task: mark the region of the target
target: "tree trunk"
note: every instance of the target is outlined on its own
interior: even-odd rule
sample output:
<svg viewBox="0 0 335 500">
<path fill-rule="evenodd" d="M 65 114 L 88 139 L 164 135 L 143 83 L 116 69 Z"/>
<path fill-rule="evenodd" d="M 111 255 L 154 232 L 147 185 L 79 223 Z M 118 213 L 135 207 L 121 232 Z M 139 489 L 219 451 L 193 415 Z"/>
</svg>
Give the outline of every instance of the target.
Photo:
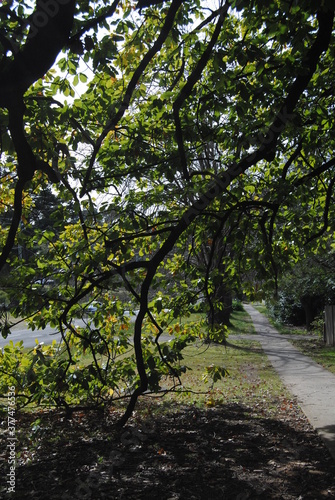
<svg viewBox="0 0 335 500">
<path fill-rule="evenodd" d="M 306 329 L 309 331 L 311 328 L 311 324 L 313 321 L 315 317 L 315 309 L 313 297 L 309 296 L 306 296 L 301 298 L 301 303 L 304 309 L 305 315 L 305 319 Z"/>
<path fill-rule="evenodd" d="M 230 291 L 222 284 L 217 288 L 215 296 L 213 299 L 213 310 L 210 311 L 208 315 L 208 320 L 210 324 L 223 325 L 230 326 L 230 316 L 232 312 L 232 295 Z"/>
</svg>

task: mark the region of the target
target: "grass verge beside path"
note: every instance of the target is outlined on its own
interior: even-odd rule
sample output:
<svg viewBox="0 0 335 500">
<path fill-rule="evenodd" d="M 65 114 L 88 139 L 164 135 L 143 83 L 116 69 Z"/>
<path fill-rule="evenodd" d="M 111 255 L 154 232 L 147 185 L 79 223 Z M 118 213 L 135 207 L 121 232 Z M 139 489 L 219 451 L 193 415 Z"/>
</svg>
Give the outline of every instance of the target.
<svg viewBox="0 0 335 500">
<path fill-rule="evenodd" d="M 285 335 L 313 335 L 303 327 L 295 327 L 283 324 L 276 320 L 270 315 L 268 310 L 265 305 L 261 304 L 252 304 L 254 308 L 258 310 L 260 313 L 265 315 L 272 326 L 278 330 L 278 333 Z"/>
<path fill-rule="evenodd" d="M 324 340 L 318 336 L 310 333 L 305 329 L 287 326 L 274 321 L 270 316 L 265 306 L 261 305 L 253 305 L 258 311 L 267 316 L 269 320 L 278 331 L 283 334 L 289 335 L 292 337 L 288 340 L 304 354 L 308 356 L 326 369 L 335 374 L 335 347 L 331 346 L 326 346 Z M 300 334 L 310 335 L 310 338 L 299 338 Z"/>
<path fill-rule="evenodd" d="M 182 378 L 184 392 L 180 394 L 171 394 L 168 400 L 196 404 L 199 408 L 203 405 L 210 407 L 220 405 L 227 402 L 234 403 L 241 402 L 254 407 L 266 405 L 270 411 L 288 401 L 291 397 L 280 381 L 258 342 L 247 340 L 235 340 L 228 341 L 227 346 L 200 344 L 188 347 L 184 352 L 184 358 L 183 362 L 189 369 Z M 209 376 L 216 366 L 227 370 L 227 376 L 213 384 Z M 187 388 L 192 388 L 199 393 L 187 392 Z"/>
<path fill-rule="evenodd" d="M 244 334 L 256 334 L 256 332 L 251 319 L 249 315 L 243 310 L 241 311 L 233 311 L 230 320 L 231 324 L 228 328 L 228 333 L 233 335 Z"/>
<path fill-rule="evenodd" d="M 312 358 L 316 362 L 321 365 L 326 369 L 335 374 L 335 347 L 330 346 L 326 346 L 323 340 L 319 338 L 313 339 L 294 339 L 290 340 L 294 346 L 298 348 L 302 353 Z"/>
<path fill-rule="evenodd" d="M 285 391 L 263 352 L 259 343 L 248 340 L 239 340 L 237 335 L 247 335 L 256 333 L 250 316 L 243 310 L 232 312 L 231 319 L 231 324 L 228 329 L 228 337 L 226 345 L 197 342 L 183 351 L 184 358 L 182 362 L 188 369 L 182 378 L 183 386 L 180 394 L 169 395 L 168 399 L 177 400 L 195 404 L 200 407 L 201 405 L 212 406 L 228 401 L 233 402 L 245 401 L 253 404 L 256 397 L 262 399 L 269 393 L 273 393 L 274 397 L 281 395 L 285 398 L 290 397 Z M 216 368 L 227 370 L 227 376 L 213 384 L 211 374 L 215 373 Z M 230 342 L 229 335 L 234 335 L 234 339 Z M 190 388 L 199 393 L 186 391 Z"/>
</svg>

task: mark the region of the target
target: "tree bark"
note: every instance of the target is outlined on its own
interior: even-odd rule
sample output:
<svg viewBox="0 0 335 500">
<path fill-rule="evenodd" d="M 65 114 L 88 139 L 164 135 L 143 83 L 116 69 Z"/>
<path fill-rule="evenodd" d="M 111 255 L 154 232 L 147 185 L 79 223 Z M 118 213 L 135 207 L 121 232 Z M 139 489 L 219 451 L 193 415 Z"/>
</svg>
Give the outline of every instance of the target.
<svg viewBox="0 0 335 500">
<path fill-rule="evenodd" d="M 208 320 L 210 324 L 219 325 L 223 325 L 230 326 L 230 316 L 232 312 L 232 295 L 230 290 L 228 290 L 224 284 L 220 284 L 216 291 L 215 297 L 213 301 L 213 310 L 210 311 L 208 315 Z"/>
</svg>

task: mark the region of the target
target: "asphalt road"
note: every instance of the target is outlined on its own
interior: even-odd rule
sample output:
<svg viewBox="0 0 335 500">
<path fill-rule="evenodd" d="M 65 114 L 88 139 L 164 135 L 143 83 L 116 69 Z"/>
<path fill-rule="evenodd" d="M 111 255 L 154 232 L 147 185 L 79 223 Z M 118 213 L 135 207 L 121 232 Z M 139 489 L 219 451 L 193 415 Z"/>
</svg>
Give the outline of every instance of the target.
<svg viewBox="0 0 335 500">
<path fill-rule="evenodd" d="M 22 340 L 24 344 L 24 347 L 34 347 L 36 344 L 35 339 L 46 344 L 51 344 L 54 339 L 58 342 L 61 340 L 61 335 L 57 329 L 48 326 L 44 329 L 38 330 L 33 331 L 26 328 L 20 329 L 13 329 L 12 333 L 4 340 L 0 335 L 0 348 L 1 348 L 8 344 L 12 340 L 14 344 Z M 170 335 L 163 335 L 159 338 L 161 342 L 168 341 L 172 338 Z M 75 321 L 75 326 L 85 326 L 85 322 L 79 319 Z M 131 315 L 133 316 L 129 316 L 132 323 L 135 321 L 136 315 Z"/>
<path fill-rule="evenodd" d="M 6 339 L 0 338 L 0 347 L 4 347 L 6 345 L 12 340 L 14 344 L 22 340 L 24 344 L 24 347 L 32 347 L 36 345 L 35 339 L 38 339 L 39 342 L 43 342 L 46 344 L 51 344 L 54 339 L 58 342 L 61 340 L 61 335 L 57 329 L 51 328 L 49 326 L 42 330 L 40 330 L 18 329 L 13 330 L 11 334 Z"/>
</svg>

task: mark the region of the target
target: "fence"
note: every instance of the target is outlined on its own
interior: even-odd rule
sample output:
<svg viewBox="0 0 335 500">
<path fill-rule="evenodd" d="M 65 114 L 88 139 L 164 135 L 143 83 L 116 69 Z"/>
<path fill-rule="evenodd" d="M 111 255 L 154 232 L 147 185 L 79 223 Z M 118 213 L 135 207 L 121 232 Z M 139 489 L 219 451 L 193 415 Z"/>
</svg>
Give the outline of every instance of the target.
<svg viewBox="0 0 335 500">
<path fill-rule="evenodd" d="M 325 341 L 326 345 L 335 346 L 335 305 L 328 305 L 330 306 L 325 306 L 325 335 L 324 333 Z"/>
</svg>

